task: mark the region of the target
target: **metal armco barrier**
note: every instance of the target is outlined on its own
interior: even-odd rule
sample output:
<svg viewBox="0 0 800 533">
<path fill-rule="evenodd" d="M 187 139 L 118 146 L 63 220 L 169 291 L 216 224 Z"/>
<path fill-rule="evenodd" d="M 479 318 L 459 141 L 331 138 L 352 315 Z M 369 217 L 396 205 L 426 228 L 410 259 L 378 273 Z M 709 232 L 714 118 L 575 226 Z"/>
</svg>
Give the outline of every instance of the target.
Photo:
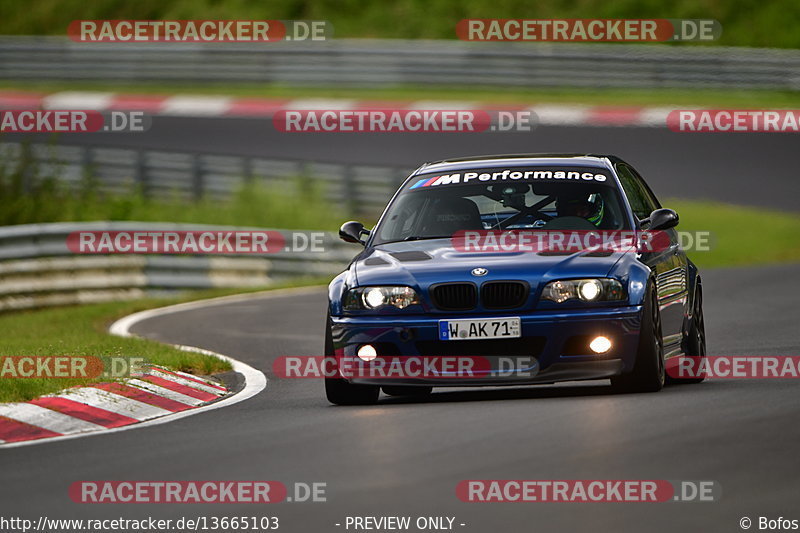
<svg viewBox="0 0 800 533">
<path fill-rule="evenodd" d="M 225 198 L 250 180 L 287 189 L 297 178 L 307 179 L 319 185 L 327 200 L 340 206 L 353 215 L 375 215 L 381 210 L 412 169 L 317 162 L 306 160 L 283 160 L 198 153 L 43 144 L 28 144 L 1 142 L 0 147 L 0 175 L 13 173 L 24 167 L 25 180 L 35 180 L 40 176 L 54 178 L 67 185 L 76 186 L 89 174 L 93 177 L 101 190 L 116 193 L 126 193 L 136 188 L 148 196 L 163 194 L 198 199 L 202 197 Z M 21 167 L 20 162 L 24 159 L 29 165 Z"/>
<path fill-rule="evenodd" d="M 229 43 L 76 43 L 64 37 L 7 37 L 0 38 L 0 77 L 9 80 L 53 80 L 112 81 L 129 83 L 158 81 L 165 82 L 271 83 L 287 85 L 317 85 L 351 87 L 384 87 L 408 85 L 432 85 L 500 87 L 550 87 L 695 88 L 699 87 L 762 88 L 794 91 L 800 89 L 800 51 L 732 47 L 565 43 L 498 43 L 450 41 L 339 39 L 321 42 Z"/>
<path fill-rule="evenodd" d="M 234 256 L 222 255 L 76 255 L 67 248 L 67 235 L 79 231 L 223 231 L 265 229 L 261 228 L 240 228 L 187 224 L 123 222 L 33 224 L 0 227 L 0 311 L 141 297 L 152 291 L 170 291 L 188 289 L 265 287 L 277 281 L 300 277 L 332 276 L 342 271 L 358 251 L 358 246 L 345 243 L 332 234 L 326 234 L 322 245 L 324 252 L 310 250 Z M 273 230 L 288 236 L 293 230 Z"/>
</svg>

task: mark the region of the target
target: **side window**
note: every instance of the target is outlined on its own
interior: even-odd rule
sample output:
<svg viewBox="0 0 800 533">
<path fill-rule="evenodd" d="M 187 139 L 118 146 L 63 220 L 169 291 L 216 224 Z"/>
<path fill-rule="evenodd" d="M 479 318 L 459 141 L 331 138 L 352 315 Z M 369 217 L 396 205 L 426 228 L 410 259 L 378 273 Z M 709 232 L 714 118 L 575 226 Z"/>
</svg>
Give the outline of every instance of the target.
<svg viewBox="0 0 800 533">
<path fill-rule="evenodd" d="M 397 200 L 397 204 L 393 209 L 393 215 L 382 225 L 380 239 L 385 240 L 400 240 L 412 234 L 414 226 L 417 224 L 425 199 L 423 196 L 415 195 L 405 195 Z"/>
<path fill-rule="evenodd" d="M 643 184 L 633 173 L 627 166 L 620 164 L 616 167 L 621 184 L 633 211 L 637 218 L 642 219 L 647 218 L 657 205 Z"/>
<path fill-rule="evenodd" d="M 648 200 L 648 204 L 652 206 L 651 213 L 653 209 L 658 209 L 662 207 L 660 203 L 650 189 L 641 176 L 636 170 L 631 167 L 626 167 L 633 175 L 635 180 L 639 185 L 645 196 Z"/>
</svg>

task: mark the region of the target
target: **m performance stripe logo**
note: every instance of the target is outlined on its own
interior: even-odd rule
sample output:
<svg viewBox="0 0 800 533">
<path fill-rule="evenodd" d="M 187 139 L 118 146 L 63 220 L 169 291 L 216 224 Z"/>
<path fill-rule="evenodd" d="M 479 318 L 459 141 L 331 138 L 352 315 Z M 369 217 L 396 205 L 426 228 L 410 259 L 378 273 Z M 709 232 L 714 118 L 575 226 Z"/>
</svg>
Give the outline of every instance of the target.
<svg viewBox="0 0 800 533">
<path fill-rule="evenodd" d="M 466 184 L 474 180 L 481 182 L 493 181 L 544 180 L 565 180 L 583 182 L 607 182 L 608 176 L 593 170 L 589 171 L 542 170 L 519 170 L 505 169 L 500 171 L 486 172 L 469 172 L 435 176 L 422 178 L 412 185 L 410 189 L 433 186 L 456 184 Z"/>
</svg>

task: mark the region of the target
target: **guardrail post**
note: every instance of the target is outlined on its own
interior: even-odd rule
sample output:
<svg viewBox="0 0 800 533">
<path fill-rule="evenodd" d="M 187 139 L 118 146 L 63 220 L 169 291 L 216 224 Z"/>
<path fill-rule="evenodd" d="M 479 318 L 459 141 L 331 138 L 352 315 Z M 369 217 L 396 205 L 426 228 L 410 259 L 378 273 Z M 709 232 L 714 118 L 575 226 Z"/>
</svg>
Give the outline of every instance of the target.
<svg viewBox="0 0 800 533">
<path fill-rule="evenodd" d="M 134 182 L 141 193 L 145 196 L 149 196 L 149 184 L 146 173 L 145 154 L 143 150 L 136 150 L 134 158 Z"/>
<path fill-rule="evenodd" d="M 200 164 L 200 156 L 197 154 L 192 154 L 191 157 L 192 190 L 194 199 L 199 201 L 203 197 L 204 189 L 202 170 Z"/>
<path fill-rule="evenodd" d="M 355 180 L 354 169 L 352 165 L 347 164 L 343 166 L 342 187 L 342 192 L 344 199 L 344 205 L 346 210 L 350 216 L 354 216 L 358 214 L 358 206 L 356 184 Z"/>
<path fill-rule="evenodd" d="M 246 184 L 250 184 L 254 181 L 253 161 L 253 157 L 245 157 L 242 159 L 243 171 L 243 176 Z"/>
<path fill-rule="evenodd" d="M 93 155 L 91 147 L 81 147 L 81 173 L 84 183 L 90 182 L 94 175 L 93 162 Z"/>
</svg>

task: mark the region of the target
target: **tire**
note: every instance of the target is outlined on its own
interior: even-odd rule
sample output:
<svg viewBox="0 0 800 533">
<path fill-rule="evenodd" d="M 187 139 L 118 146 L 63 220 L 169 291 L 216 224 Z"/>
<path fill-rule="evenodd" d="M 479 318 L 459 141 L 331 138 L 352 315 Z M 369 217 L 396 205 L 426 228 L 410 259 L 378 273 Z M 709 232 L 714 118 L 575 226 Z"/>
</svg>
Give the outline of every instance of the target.
<svg viewBox="0 0 800 533">
<path fill-rule="evenodd" d="M 384 393 L 390 396 L 420 397 L 424 397 L 432 394 L 433 386 L 384 386 L 382 389 Z"/>
<path fill-rule="evenodd" d="M 328 401 L 336 405 L 367 405 L 376 403 L 380 393 L 380 389 L 378 386 L 354 385 L 341 378 L 325 378 L 325 390 Z M 331 327 L 333 325 L 329 313 L 326 319 L 325 334 L 325 346 L 324 348 L 325 356 L 335 356 Z"/>
<path fill-rule="evenodd" d="M 691 325 L 686 338 L 684 340 L 684 353 L 688 356 L 706 358 L 706 341 L 704 323 L 702 292 L 702 285 L 698 282 L 696 293 L 694 300 Z M 691 378 L 677 378 L 668 376 L 668 383 L 681 384 L 694 384 L 703 382 L 706 378 L 706 374 L 703 370 L 697 377 Z"/>
<path fill-rule="evenodd" d="M 643 308 L 642 319 L 636 358 L 632 372 L 611 378 L 612 387 L 619 392 L 656 392 L 662 389 L 666 380 L 662 331 L 660 313 L 655 288 L 651 285 Z"/>
</svg>

